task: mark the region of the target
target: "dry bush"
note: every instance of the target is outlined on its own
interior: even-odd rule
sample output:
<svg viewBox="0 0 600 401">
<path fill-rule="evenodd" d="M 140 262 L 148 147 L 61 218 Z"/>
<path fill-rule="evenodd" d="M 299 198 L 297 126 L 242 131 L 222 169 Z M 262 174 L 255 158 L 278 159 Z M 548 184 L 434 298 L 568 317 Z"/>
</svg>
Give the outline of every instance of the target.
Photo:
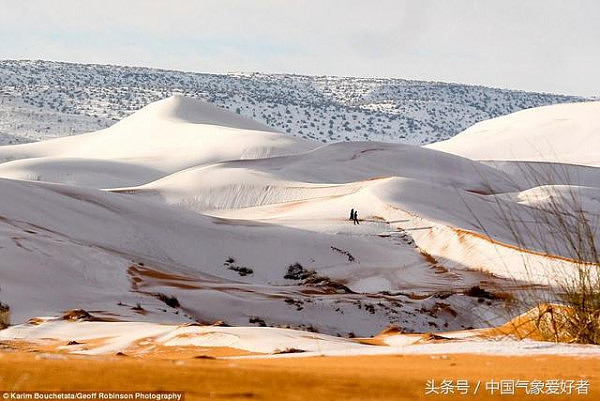
<svg viewBox="0 0 600 401">
<path fill-rule="evenodd" d="M 551 284 L 542 289 L 534 286 L 522 289 L 519 295 L 522 310 L 523 306 L 534 309 L 529 315 L 538 334 L 545 340 L 591 344 L 600 344 L 600 251 L 598 240 L 599 215 L 600 207 L 594 210 L 593 199 L 585 196 L 585 192 L 592 190 L 585 186 L 585 178 L 571 176 L 568 171 L 574 167 L 565 165 L 542 163 L 523 163 L 519 165 L 515 186 L 522 188 L 535 188 L 534 196 L 530 195 L 533 204 L 514 210 L 514 202 L 505 202 L 505 195 L 490 195 L 494 200 L 497 212 L 496 220 L 509 233 L 514 244 L 521 248 L 547 256 L 544 269 Z M 522 261 L 523 265 L 532 278 L 537 274 L 538 266 L 533 266 L 531 258 L 523 252 Z M 477 226 L 489 236 L 494 237 L 486 230 L 485 223 L 470 209 Z"/>
<path fill-rule="evenodd" d="M 4 329 L 10 325 L 10 308 L 6 305 L 0 302 L 0 329 Z"/>
</svg>

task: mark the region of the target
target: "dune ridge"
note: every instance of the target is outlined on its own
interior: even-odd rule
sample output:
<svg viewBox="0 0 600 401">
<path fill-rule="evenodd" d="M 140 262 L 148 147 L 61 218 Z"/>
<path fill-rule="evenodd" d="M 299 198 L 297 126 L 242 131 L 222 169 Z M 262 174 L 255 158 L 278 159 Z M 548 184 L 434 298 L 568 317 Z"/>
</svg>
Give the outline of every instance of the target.
<svg viewBox="0 0 600 401">
<path fill-rule="evenodd" d="M 555 194 L 576 192 L 590 215 L 599 213 L 597 167 L 555 163 L 553 158 L 506 160 L 502 143 L 525 143 L 523 127 L 537 127 L 530 136 L 533 141 L 549 126 L 550 139 L 564 135 L 564 124 L 553 125 L 553 107 L 522 112 L 477 126 L 447 142 L 428 147 L 372 142 L 323 144 L 293 138 L 236 115 L 190 99 L 176 96 L 150 105 L 106 130 L 37 143 L 0 147 L 0 249 L 3 284 L 0 300 L 10 305 L 13 323 L 20 324 L 35 316 L 54 316 L 76 307 L 94 312 L 99 318 L 151 324 L 197 322 L 205 325 L 219 321 L 232 326 L 269 326 L 313 331 L 333 336 L 372 336 L 394 323 L 407 332 L 456 331 L 505 323 L 507 300 L 495 295 L 517 286 L 552 286 L 574 271 L 571 250 L 558 241 L 549 241 L 549 249 L 540 249 L 540 240 L 555 238 L 551 226 L 540 225 L 531 212 L 552 219 L 544 206 Z M 570 131 L 578 127 L 573 121 L 583 120 L 576 134 L 586 137 L 597 128 L 596 103 L 554 106 L 570 120 Z M 516 231 L 538 235 L 518 242 L 501 215 L 506 209 L 520 218 Z M 573 141 L 567 152 L 570 162 L 586 160 L 591 142 Z M 503 126 L 491 142 L 498 154 L 483 153 L 478 147 L 488 135 L 477 131 Z M 523 171 L 530 167 L 543 170 L 542 180 L 531 182 Z M 487 298 L 470 295 L 473 288 L 483 288 Z M 349 220 L 350 208 L 358 211 L 358 225 Z"/>
</svg>

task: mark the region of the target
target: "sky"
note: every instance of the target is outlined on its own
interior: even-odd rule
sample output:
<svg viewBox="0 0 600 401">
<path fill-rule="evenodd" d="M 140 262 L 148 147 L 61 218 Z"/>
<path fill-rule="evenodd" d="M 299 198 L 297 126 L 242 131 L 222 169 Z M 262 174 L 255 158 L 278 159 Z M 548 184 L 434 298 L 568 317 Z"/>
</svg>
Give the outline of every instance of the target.
<svg viewBox="0 0 600 401">
<path fill-rule="evenodd" d="M 600 97 L 600 0 L 240 0 L 0 0 L 0 59 L 38 59 L 75 62 L 143 66 L 201 72 L 252 72 L 371 77 L 387 77 L 464 83 L 506 88 Z"/>
</svg>

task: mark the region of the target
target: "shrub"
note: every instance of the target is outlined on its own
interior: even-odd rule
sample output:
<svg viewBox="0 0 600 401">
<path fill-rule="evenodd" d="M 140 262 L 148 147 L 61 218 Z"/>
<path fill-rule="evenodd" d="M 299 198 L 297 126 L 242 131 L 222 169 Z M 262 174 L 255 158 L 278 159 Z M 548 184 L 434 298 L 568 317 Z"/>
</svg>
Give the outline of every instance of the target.
<svg viewBox="0 0 600 401">
<path fill-rule="evenodd" d="M 284 276 L 285 279 L 296 280 L 304 280 L 310 277 L 315 275 L 315 272 L 310 270 L 306 270 L 302 265 L 298 263 L 294 263 L 288 267 L 287 272 Z"/>
<path fill-rule="evenodd" d="M 181 306 L 178 300 L 175 296 L 169 296 L 162 293 L 158 293 L 157 292 L 156 297 L 163 302 L 168 306 L 173 308 L 177 308 Z"/>
<path fill-rule="evenodd" d="M 4 329 L 10 325 L 10 310 L 9 306 L 4 304 L 0 302 L 0 329 Z"/>
<path fill-rule="evenodd" d="M 566 166 L 542 164 L 538 165 L 533 164 L 526 167 L 519 167 L 519 179 L 529 188 L 536 188 L 535 202 L 526 209 L 526 216 L 516 215 L 500 195 L 493 195 L 498 213 L 498 221 L 507 229 L 516 245 L 546 256 L 543 268 L 551 283 L 542 289 L 533 287 L 524 290 L 519 303 L 534 309 L 529 319 L 543 339 L 600 345 L 600 251 L 597 238 L 600 216 L 584 198 L 586 188 L 570 176 Z M 536 268 L 528 257 L 523 256 L 522 260 L 527 273 L 534 277 Z M 478 217 L 471 211 L 476 220 L 478 227 L 491 237 Z"/>
</svg>

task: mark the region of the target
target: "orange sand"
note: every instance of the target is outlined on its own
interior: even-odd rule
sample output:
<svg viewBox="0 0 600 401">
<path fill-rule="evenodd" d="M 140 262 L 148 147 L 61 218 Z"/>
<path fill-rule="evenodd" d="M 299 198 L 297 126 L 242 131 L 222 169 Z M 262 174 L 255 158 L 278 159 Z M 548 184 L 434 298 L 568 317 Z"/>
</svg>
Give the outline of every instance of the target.
<svg viewBox="0 0 600 401">
<path fill-rule="evenodd" d="M 99 391 L 156 390 L 185 391 L 187 400 L 238 400 L 242 399 L 273 400 L 461 400 L 511 399 L 516 400 L 538 399 L 565 400 L 569 399 L 600 400 L 600 358 L 559 357 L 555 356 L 511 357 L 464 355 L 430 356 L 426 355 L 349 357 L 322 357 L 262 360 L 258 359 L 232 360 L 182 358 L 178 360 L 121 356 L 85 357 L 61 354 L 59 359 L 51 359 L 58 354 L 43 354 L 32 352 L 15 351 L 0 353 L 0 391 L 30 390 Z M 590 394 L 586 396 L 491 396 L 484 392 L 476 396 L 452 395 L 425 396 L 425 382 L 429 379 L 466 379 L 473 383 L 479 380 L 486 381 L 492 379 L 586 379 L 590 380 Z"/>
</svg>

